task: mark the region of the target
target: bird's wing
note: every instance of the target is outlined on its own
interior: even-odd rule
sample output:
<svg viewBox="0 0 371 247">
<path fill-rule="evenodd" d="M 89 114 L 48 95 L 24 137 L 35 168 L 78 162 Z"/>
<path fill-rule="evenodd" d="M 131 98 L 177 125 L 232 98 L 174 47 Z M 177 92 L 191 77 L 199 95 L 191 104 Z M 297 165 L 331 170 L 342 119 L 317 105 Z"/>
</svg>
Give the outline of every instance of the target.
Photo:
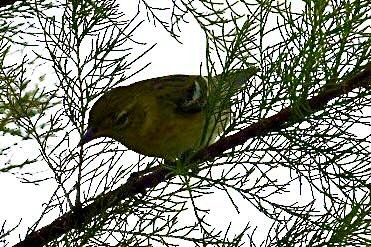
<svg viewBox="0 0 371 247">
<path fill-rule="evenodd" d="M 167 104 L 167 106 L 171 105 L 174 110 L 179 113 L 196 113 L 201 111 L 205 105 L 207 100 L 207 79 L 201 76 L 193 75 L 172 75 L 164 77 L 156 78 L 153 81 L 153 92 L 160 103 L 161 102 Z"/>
</svg>

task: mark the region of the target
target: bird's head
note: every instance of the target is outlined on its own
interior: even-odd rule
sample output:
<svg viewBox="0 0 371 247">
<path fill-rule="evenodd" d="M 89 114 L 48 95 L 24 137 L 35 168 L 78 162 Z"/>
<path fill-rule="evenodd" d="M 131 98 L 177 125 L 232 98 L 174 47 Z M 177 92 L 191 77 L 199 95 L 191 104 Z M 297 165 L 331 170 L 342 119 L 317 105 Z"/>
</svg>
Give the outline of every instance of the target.
<svg viewBox="0 0 371 247">
<path fill-rule="evenodd" d="M 132 95 L 128 88 L 120 87 L 111 90 L 98 99 L 93 106 L 89 114 L 88 127 L 84 135 L 80 141 L 79 145 L 82 145 L 90 141 L 100 137 L 109 137 L 122 143 L 126 132 L 131 131 L 136 131 L 132 128 L 139 128 L 141 122 L 139 118 L 143 117 L 142 111 L 139 110 L 136 103 L 136 97 Z M 133 114 L 134 110 L 136 114 Z"/>
</svg>

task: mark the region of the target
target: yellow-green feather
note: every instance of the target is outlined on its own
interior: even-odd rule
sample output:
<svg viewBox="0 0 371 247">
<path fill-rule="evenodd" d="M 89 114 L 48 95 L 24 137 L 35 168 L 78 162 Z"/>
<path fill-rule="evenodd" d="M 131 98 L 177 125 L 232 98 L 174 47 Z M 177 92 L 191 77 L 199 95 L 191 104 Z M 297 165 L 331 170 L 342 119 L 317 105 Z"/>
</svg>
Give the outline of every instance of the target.
<svg viewBox="0 0 371 247">
<path fill-rule="evenodd" d="M 115 88 L 106 93 L 95 103 L 90 112 L 88 127 L 93 128 L 95 132 L 94 138 L 101 137 L 109 137 L 118 141 L 136 152 L 149 156 L 153 156 L 171 160 L 175 159 L 184 152 L 199 146 L 205 125 L 207 113 L 205 107 L 209 91 L 207 80 L 201 76 L 191 75 L 171 75 L 138 82 L 127 86 Z M 229 121 L 229 109 L 222 109 L 223 121 L 213 128 L 215 122 L 213 117 L 209 119 L 205 141 L 211 135 L 210 141 L 213 142 L 218 134 L 223 130 L 223 126 Z M 237 84 L 233 87 L 239 88 L 244 75 L 240 73 L 235 75 L 232 82 Z M 122 123 L 116 121 L 119 116 L 127 116 L 127 120 Z M 214 132 L 210 133 L 212 128 Z"/>
</svg>

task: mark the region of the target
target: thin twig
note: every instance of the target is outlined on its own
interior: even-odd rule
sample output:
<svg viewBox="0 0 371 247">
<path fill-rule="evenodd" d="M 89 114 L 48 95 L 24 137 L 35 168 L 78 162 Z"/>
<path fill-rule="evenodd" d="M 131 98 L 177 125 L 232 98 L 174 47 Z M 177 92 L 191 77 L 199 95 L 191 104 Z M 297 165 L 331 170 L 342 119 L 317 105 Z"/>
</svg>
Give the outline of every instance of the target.
<svg viewBox="0 0 371 247">
<path fill-rule="evenodd" d="M 148 189 L 156 186 L 160 183 L 170 179 L 175 175 L 170 175 L 170 169 L 160 165 L 154 169 L 148 174 L 129 179 L 126 183 L 115 190 L 101 195 L 96 198 L 93 203 L 78 210 L 72 210 L 61 216 L 50 224 L 38 230 L 27 235 L 25 239 L 14 246 L 18 247 L 31 246 L 36 247 L 41 246 L 57 238 L 73 229 L 80 229 L 94 217 L 98 216 L 102 212 L 116 205 L 121 201 L 132 197 Z M 255 137 L 264 135 L 269 132 L 276 131 L 288 127 L 287 122 L 290 121 L 290 125 L 297 123 L 302 120 L 296 116 L 293 106 L 289 106 L 272 116 L 261 120 L 255 123 L 233 135 L 221 139 L 208 147 L 201 150 L 195 155 L 193 160 L 199 162 L 211 160 L 229 149 L 245 143 L 249 139 Z M 346 94 L 357 88 L 365 87 L 368 88 L 371 82 L 371 63 L 367 63 L 364 70 L 347 80 L 329 87 L 324 88 L 318 95 L 311 98 L 307 101 L 308 105 L 313 113 L 324 108 L 329 101 L 335 98 Z"/>
</svg>

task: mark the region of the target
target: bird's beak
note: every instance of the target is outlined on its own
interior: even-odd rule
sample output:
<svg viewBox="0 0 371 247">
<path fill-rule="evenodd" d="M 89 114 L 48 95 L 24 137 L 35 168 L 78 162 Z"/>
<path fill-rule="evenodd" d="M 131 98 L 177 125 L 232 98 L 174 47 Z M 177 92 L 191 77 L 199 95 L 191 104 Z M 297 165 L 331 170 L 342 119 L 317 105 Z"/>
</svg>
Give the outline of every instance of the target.
<svg viewBox="0 0 371 247">
<path fill-rule="evenodd" d="M 80 141 L 78 145 L 79 146 L 81 146 L 96 138 L 95 128 L 91 128 L 93 127 L 87 129 L 87 130 Z"/>
</svg>

